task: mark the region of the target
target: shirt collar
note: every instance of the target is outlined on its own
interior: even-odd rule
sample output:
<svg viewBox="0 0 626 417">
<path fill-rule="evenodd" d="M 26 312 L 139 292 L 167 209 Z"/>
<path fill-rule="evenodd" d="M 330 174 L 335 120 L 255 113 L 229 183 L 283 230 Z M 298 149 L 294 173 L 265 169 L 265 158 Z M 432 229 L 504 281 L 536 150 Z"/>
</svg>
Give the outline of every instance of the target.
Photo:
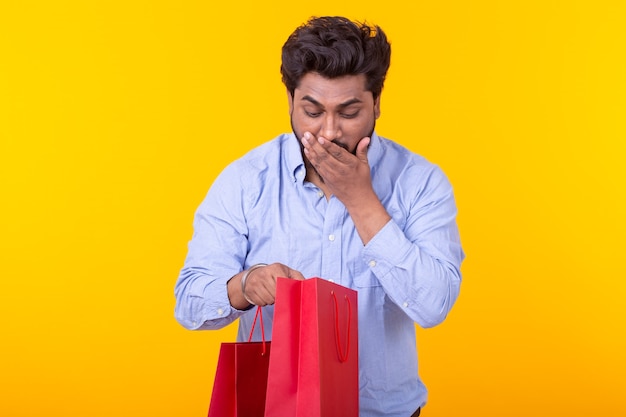
<svg viewBox="0 0 626 417">
<path fill-rule="evenodd" d="M 285 135 L 285 142 L 284 147 L 285 151 L 286 164 L 294 182 L 303 181 L 305 176 L 305 167 L 300 145 L 294 133 L 293 132 Z"/>
<path fill-rule="evenodd" d="M 378 164 L 382 154 L 382 143 L 381 138 L 374 131 L 371 138 L 367 156 L 368 156 L 368 162 L 371 168 Z"/>
</svg>

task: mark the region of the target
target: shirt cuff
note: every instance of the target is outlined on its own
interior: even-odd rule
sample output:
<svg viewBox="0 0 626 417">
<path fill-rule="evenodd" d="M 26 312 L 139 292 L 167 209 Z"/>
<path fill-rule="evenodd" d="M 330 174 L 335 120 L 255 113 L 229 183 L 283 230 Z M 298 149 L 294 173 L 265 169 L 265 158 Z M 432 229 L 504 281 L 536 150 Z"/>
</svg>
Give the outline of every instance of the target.
<svg viewBox="0 0 626 417">
<path fill-rule="evenodd" d="M 363 260 L 374 273 L 378 276 L 384 276 L 393 268 L 404 261 L 414 246 L 407 239 L 403 232 L 392 219 L 372 238 L 364 248 L 363 255 Z"/>
</svg>

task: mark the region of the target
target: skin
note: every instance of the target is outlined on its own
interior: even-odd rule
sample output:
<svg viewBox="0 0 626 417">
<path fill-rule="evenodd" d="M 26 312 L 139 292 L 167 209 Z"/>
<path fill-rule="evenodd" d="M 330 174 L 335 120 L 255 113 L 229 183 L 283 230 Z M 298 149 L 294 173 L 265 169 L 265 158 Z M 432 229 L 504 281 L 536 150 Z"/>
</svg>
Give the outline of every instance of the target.
<svg viewBox="0 0 626 417">
<path fill-rule="evenodd" d="M 287 92 L 290 116 L 294 133 L 301 143 L 306 169 L 306 180 L 320 188 L 328 199 L 333 195 L 344 204 L 365 246 L 391 218 L 375 193 L 372 185 L 367 150 L 376 120 L 380 115 L 380 96 L 374 99 L 371 91 L 366 90 L 366 77 L 362 74 L 329 79 L 311 71 L 303 76 L 293 95 Z M 282 264 L 275 263 L 255 270 L 248 277 L 246 284 L 246 296 L 257 305 L 263 306 L 274 303 L 277 277 L 286 277 L 294 279 L 305 279 L 301 273 Z M 243 272 L 234 276 L 228 283 L 228 294 L 233 307 L 243 309 L 249 306 L 240 288 Z"/>
</svg>

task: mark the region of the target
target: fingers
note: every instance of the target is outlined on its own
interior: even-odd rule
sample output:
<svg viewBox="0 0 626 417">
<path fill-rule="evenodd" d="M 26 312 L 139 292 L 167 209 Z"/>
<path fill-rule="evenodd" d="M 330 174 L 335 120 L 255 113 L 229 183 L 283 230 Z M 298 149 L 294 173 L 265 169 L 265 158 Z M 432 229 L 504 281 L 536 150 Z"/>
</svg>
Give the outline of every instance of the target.
<svg viewBox="0 0 626 417">
<path fill-rule="evenodd" d="M 342 143 L 336 143 L 328 140 L 323 137 L 316 138 L 309 132 L 305 132 L 301 141 L 304 148 L 304 152 L 308 159 L 312 162 L 314 166 L 318 166 L 322 164 L 328 164 L 328 166 L 350 165 L 354 163 L 352 152 L 362 162 L 367 163 L 367 152 L 370 141 L 370 137 L 363 137 L 357 144 L 356 150 L 352 151 L 348 146 Z"/>
<path fill-rule="evenodd" d="M 255 305 L 262 306 L 273 304 L 275 295 L 275 281 L 271 271 L 271 266 L 269 265 L 263 267 L 257 268 L 250 272 L 247 278 L 245 285 L 242 289 L 244 297 L 250 302 Z"/>
<path fill-rule="evenodd" d="M 244 297 L 255 305 L 262 306 L 271 305 L 275 303 L 276 287 L 276 277 L 285 277 L 300 280 L 304 280 L 304 276 L 298 271 L 279 263 L 275 263 L 267 266 L 254 269 L 248 276 L 246 281 Z"/>
<path fill-rule="evenodd" d="M 337 160 L 341 160 L 344 154 L 343 147 L 322 137 L 316 138 L 309 132 L 305 132 L 302 139 L 302 143 L 304 147 L 304 151 L 311 162 L 322 162 L 330 157 Z"/>
<path fill-rule="evenodd" d="M 357 158 L 362 162 L 368 163 L 367 155 L 368 147 L 370 143 L 370 138 L 368 137 L 364 137 L 364 138 L 360 140 L 357 146 L 356 153 Z"/>
<path fill-rule="evenodd" d="M 303 148 L 304 153 L 310 162 L 317 168 L 318 168 L 321 162 L 320 151 L 316 146 L 321 146 L 311 133 L 305 132 L 303 136 L 301 141 Z M 320 149 L 323 150 L 323 148 Z"/>
<path fill-rule="evenodd" d="M 349 170 L 350 160 L 351 155 L 340 146 L 321 137 L 317 139 L 307 131 L 302 139 L 303 147 L 305 156 L 312 165 L 319 176 L 325 180 L 328 180 L 335 176 L 339 176 L 343 174 L 345 170 Z"/>
<path fill-rule="evenodd" d="M 295 280 L 303 280 L 305 279 L 303 275 L 298 271 L 297 270 L 289 269 L 289 273 L 287 277 Z"/>
</svg>

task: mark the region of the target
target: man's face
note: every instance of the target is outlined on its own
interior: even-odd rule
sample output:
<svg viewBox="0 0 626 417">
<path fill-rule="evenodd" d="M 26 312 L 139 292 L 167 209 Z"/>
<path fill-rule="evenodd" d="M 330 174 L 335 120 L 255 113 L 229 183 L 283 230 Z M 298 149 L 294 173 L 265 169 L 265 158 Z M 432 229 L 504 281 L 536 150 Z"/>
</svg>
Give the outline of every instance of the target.
<svg viewBox="0 0 626 417">
<path fill-rule="evenodd" d="M 297 138 L 301 139 L 305 132 L 309 132 L 317 138 L 322 137 L 333 142 L 354 154 L 359 141 L 365 137 L 370 137 L 373 132 L 376 120 L 380 114 L 379 97 L 375 101 L 371 92 L 365 89 L 366 79 L 365 75 L 352 75 L 329 79 L 315 73 L 311 72 L 302 77 L 299 87 L 295 89 L 293 97 L 288 92 L 289 108 L 292 127 Z"/>
</svg>

